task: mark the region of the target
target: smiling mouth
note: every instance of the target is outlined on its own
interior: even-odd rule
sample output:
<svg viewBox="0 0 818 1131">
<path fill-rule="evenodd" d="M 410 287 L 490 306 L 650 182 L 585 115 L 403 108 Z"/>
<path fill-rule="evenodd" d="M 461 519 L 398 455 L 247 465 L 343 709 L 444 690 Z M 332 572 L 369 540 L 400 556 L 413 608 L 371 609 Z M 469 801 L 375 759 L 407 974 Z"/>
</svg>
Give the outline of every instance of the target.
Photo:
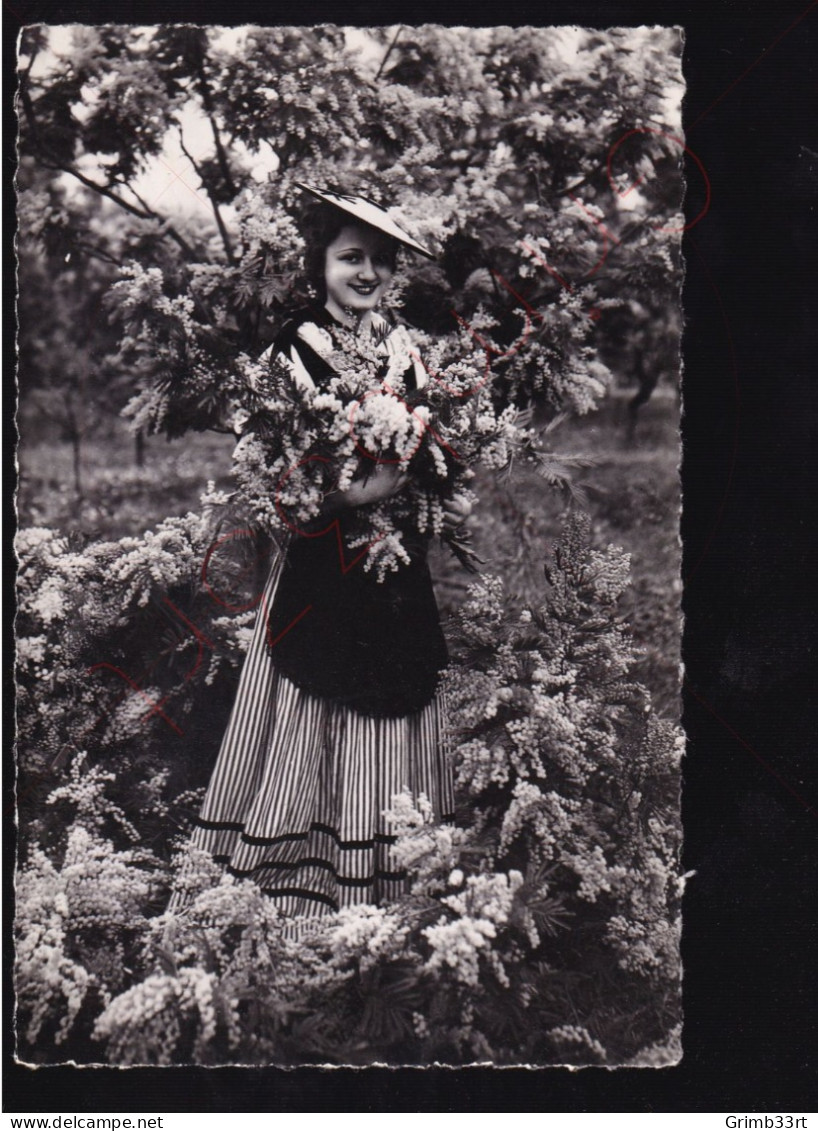
<svg viewBox="0 0 818 1131">
<path fill-rule="evenodd" d="M 377 284 L 367 286 L 361 285 L 349 284 L 350 288 L 352 289 L 362 296 L 368 296 L 374 293 L 378 286 Z"/>
</svg>

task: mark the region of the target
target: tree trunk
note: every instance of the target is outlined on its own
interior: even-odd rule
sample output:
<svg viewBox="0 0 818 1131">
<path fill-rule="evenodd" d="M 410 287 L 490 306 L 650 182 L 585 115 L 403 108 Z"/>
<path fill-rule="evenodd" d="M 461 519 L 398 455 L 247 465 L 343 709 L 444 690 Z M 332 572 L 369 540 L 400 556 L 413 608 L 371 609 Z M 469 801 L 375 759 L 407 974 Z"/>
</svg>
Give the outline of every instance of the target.
<svg viewBox="0 0 818 1131">
<path fill-rule="evenodd" d="M 141 430 L 135 434 L 135 461 L 137 468 L 143 468 L 145 461 L 145 433 Z"/>
<path fill-rule="evenodd" d="M 84 495 L 83 493 L 82 472 L 82 436 L 79 430 L 72 430 L 71 437 L 74 483 L 77 503 L 82 503 Z"/>
</svg>

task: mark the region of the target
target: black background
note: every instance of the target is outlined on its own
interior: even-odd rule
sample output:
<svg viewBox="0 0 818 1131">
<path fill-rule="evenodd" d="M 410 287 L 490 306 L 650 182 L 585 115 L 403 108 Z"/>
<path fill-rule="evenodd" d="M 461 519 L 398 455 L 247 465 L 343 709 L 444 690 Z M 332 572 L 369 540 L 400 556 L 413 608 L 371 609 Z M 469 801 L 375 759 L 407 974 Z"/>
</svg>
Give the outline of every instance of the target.
<svg viewBox="0 0 818 1131">
<path fill-rule="evenodd" d="M 593 26 L 678 24 L 686 28 L 684 129 L 713 186 L 710 210 L 686 235 L 683 514 L 685 574 L 685 867 L 696 872 L 687 889 L 684 926 L 685 1055 L 680 1066 L 657 1070 L 466 1069 L 460 1070 L 25 1069 L 14 1064 L 6 986 L 4 1110 L 15 1112 L 197 1111 L 322 1112 L 571 1112 L 794 1112 L 815 1110 L 815 1001 L 809 981 L 818 942 L 815 909 L 818 809 L 814 756 L 814 682 L 809 669 L 814 636 L 815 384 L 818 314 L 813 278 L 816 265 L 818 7 L 802 2 L 618 3 L 476 4 L 301 4 L 191 3 L 54 4 L 4 1 L 5 169 L 13 170 L 15 38 L 22 23 L 316 23 L 575 24 Z M 702 176 L 689 160 L 687 214 L 692 221 L 705 200 Z M 4 259 L 7 304 L 14 267 L 8 223 Z M 6 308 L 7 374 L 13 364 L 12 310 Z M 6 380 L 6 468 L 14 391 Z M 15 206 L 9 177 L 5 178 L 6 207 Z M 8 868 L 13 827 L 4 828 Z"/>
</svg>

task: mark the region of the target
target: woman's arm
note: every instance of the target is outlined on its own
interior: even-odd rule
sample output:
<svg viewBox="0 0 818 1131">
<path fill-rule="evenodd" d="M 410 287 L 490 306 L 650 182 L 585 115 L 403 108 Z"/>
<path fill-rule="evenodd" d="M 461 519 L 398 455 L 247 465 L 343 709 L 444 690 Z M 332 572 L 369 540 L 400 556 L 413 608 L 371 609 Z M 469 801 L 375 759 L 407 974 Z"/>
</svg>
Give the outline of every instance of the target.
<svg viewBox="0 0 818 1131">
<path fill-rule="evenodd" d="M 319 517 L 328 517 L 346 509 L 380 502 L 398 493 L 407 482 L 408 476 L 404 466 L 391 464 L 379 464 L 367 478 L 353 481 L 344 491 L 332 491 L 325 496 Z"/>
</svg>

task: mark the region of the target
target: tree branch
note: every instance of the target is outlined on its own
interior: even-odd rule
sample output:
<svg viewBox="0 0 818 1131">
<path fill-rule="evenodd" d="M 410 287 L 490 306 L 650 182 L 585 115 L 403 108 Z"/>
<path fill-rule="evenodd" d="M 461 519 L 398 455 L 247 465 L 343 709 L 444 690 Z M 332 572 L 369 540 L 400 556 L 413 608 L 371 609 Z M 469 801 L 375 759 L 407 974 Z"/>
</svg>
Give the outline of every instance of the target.
<svg viewBox="0 0 818 1131">
<path fill-rule="evenodd" d="M 403 24 L 399 25 L 396 33 L 386 52 L 377 72 L 375 77 L 375 81 L 379 80 L 382 74 L 386 64 L 392 52 L 403 29 Z"/>
<path fill-rule="evenodd" d="M 199 166 L 194 158 L 185 145 L 181 126 L 178 127 L 180 146 L 184 155 L 188 158 L 197 174 L 200 178 L 210 201 L 213 211 L 215 220 L 220 233 L 228 261 L 231 265 L 235 265 L 235 257 L 230 237 L 222 217 L 217 203 L 210 190 Z"/>
<path fill-rule="evenodd" d="M 29 79 L 34 63 L 40 52 L 40 46 L 35 42 L 28 65 L 21 79 L 21 85 Z"/>
<path fill-rule="evenodd" d="M 211 125 L 219 165 L 226 187 L 232 196 L 236 195 L 237 189 L 233 181 L 226 152 L 223 145 L 215 119 L 215 113 L 204 64 L 204 52 L 197 61 L 196 71 L 204 108 Z"/>
<path fill-rule="evenodd" d="M 45 159 L 43 163 L 49 168 L 66 172 L 76 177 L 80 182 L 100 194 L 107 197 L 127 211 L 140 218 L 150 218 L 148 214 L 136 208 L 111 191 L 110 187 L 98 184 L 56 156 L 42 140 L 34 111 L 33 103 L 25 82 L 20 83 L 20 95 L 25 115 L 30 128 L 33 143 Z"/>
<path fill-rule="evenodd" d="M 193 250 L 181 234 L 158 213 L 148 207 L 131 186 L 127 186 L 128 190 L 134 194 L 143 207 L 137 208 L 112 190 L 110 185 L 100 184 L 84 174 L 55 154 L 41 137 L 30 93 L 25 82 L 20 83 L 20 94 L 25 116 L 31 131 L 31 139 L 43 165 L 48 168 L 64 172 L 74 177 L 91 190 L 108 199 L 136 218 L 153 220 L 163 225 L 166 234 L 176 241 L 183 252 L 190 258 L 194 257 Z"/>
<path fill-rule="evenodd" d="M 83 251 L 89 255 L 119 267 L 123 266 L 123 261 L 118 258 L 99 246 L 78 239 L 74 241 L 77 249 Z"/>
</svg>

